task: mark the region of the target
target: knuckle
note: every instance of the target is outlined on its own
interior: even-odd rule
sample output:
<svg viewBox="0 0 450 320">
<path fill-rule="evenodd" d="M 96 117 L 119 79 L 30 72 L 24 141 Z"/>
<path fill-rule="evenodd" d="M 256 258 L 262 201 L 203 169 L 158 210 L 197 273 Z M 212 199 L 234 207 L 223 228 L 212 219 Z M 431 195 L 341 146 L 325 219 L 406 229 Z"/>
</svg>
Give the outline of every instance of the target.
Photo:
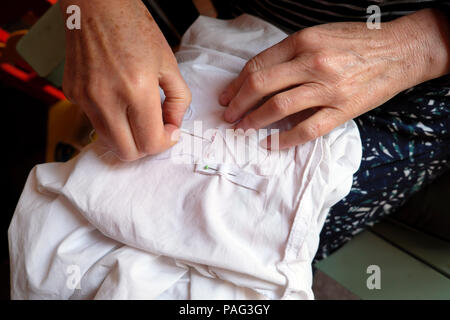
<svg viewBox="0 0 450 320">
<path fill-rule="evenodd" d="M 330 64 L 330 60 L 328 54 L 325 52 L 318 52 L 312 57 L 312 61 L 313 67 L 319 70 L 327 69 L 328 68 Z"/>
<path fill-rule="evenodd" d="M 320 124 L 315 123 L 311 123 L 301 127 L 301 130 L 298 131 L 300 137 L 298 138 L 309 141 L 312 140 L 313 140 L 319 137 L 320 135 Z"/>
<path fill-rule="evenodd" d="M 249 88 L 254 91 L 259 92 L 263 90 L 264 86 L 265 78 L 263 72 L 259 71 L 258 71 L 249 75 L 248 79 L 247 80 Z"/>
<path fill-rule="evenodd" d="M 285 94 L 279 94 L 277 95 L 273 96 L 271 105 L 273 112 L 274 112 L 283 116 L 285 116 L 289 115 L 289 110 L 292 102 L 289 96 Z"/>
<path fill-rule="evenodd" d="M 148 81 L 149 77 L 145 72 L 141 71 L 136 71 L 129 75 L 126 81 L 127 84 L 129 89 L 136 92 L 146 92 L 148 89 L 149 85 Z"/>
<path fill-rule="evenodd" d="M 317 37 L 316 33 L 315 33 L 313 28 L 305 28 L 293 34 L 292 39 L 292 44 L 296 47 L 303 45 L 312 43 Z"/>
<path fill-rule="evenodd" d="M 262 69 L 262 64 L 259 57 L 258 56 L 254 56 L 256 57 L 251 58 L 246 64 L 244 68 L 248 73 L 253 73 L 257 71 Z"/>
</svg>

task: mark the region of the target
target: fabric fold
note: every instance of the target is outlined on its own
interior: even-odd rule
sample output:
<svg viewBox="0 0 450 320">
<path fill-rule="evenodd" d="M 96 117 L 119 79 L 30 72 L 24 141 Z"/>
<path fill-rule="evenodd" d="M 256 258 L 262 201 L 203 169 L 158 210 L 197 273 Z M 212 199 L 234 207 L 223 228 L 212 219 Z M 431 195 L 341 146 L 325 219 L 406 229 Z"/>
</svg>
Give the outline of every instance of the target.
<svg viewBox="0 0 450 320">
<path fill-rule="evenodd" d="M 8 232 L 11 258 L 12 298 L 107 299 L 313 299 L 311 263 L 319 243 L 319 235 L 329 208 L 349 192 L 354 172 L 358 169 L 361 157 L 361 144 L 357 127 L 353 121 L 345 123 L 328 134 L 313 141 L 283 151 L 265 151 L 258 143 L 271 129 L 284 130 L 294 124 L 286 120 L 270 126 L 258 136 L 226 135 L 230 125 L 221 119 L 224 109 L 217 101 L 220 92 L 251 57 L 285 38 L 286 34 L 269 24 L 247 14 L 235 19 L 225 21 L 203 17 L 198 18 L 183 37 L 177 57 L 181 72 L 192 92 L 192 103 L 183 122 L 182 140 L 171 150 L 133 162 L 122 162 L 95 142 L 87 147 L 74 159 L 66 163 L 39 165 L 31 171 Z"/>
</svg>

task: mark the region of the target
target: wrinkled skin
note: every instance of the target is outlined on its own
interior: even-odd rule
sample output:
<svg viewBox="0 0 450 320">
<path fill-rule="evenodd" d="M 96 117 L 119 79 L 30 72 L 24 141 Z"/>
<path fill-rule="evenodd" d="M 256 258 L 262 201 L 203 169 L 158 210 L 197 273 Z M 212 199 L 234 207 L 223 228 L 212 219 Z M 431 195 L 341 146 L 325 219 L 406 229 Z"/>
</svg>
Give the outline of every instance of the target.
<svg viewBox="0 0 450 320">
<path fill-rule="evenodd" d="M 225 106 L 224 119 L 242 129 L 259 129 L 286 117 L 297 119 L 298 124 L 288 131 L 282 132 L 279 137 L 279 148 L 285 148 L 307 142 L 325 134 L 341 124 L 380 105 L 401 91 L 425 81 L 447 74 L 449 70 L 449 23 L 447 18 L 436 10 L 426 9 L 388 23 L 382 23 L 380 31 L 368 29 L 365 23 L 335 23 L 321 25 L 301 30 L 251 59 L 237 78 L 230 83 L 218 100 Z M 91 121 L 101 140 L 123 160 L 134 160 L 149 154 L 159 153 L 176 143 L 183 115 L 191 100 L 191 94 L 178 69 L 174 55 L 156 24 L 140 0 L 62 0 L 61 5 L 64 16 L 66 7 L 72 3 L 81 7 L 81 30 L 66 30 L 67 52 L 63 87 L 64 93 L 73 102 L 80 105 Z M 159 86 L 165 91 L 166 99 L 161 107 Z M 271 147 L 270 138 L 264 144 Z"/>
<path fill-rule="evenodd" d="M 381 24 L 381 29 L 368 29 L 365 23 L 331 23 L 304 29 L 288 37 L 281 42 L 257 55 L 247 63 L 238 77 L 231 82 L 219 98 L 221 105 L 228 106 L 224 114 L 225 120 L 231 123 L 240 120 L 235 127 L 244 130 L 261 128 L 289 116 L 304 113 L 295 127 L 279 134 L 279 148 L 286 148 L 307 142 L 325 134 L 341 124 L 382 104 L 401 91 L 428 80 L 444 75 L 449 72 L 449 28 L 447 19 L 437 11 L 427 9 L 391 22 Z M 259 103 L 266 97 L 270 97 L 263 104 Z M 270 146 L 270 139 L 264 143 Z"/>
</svg>

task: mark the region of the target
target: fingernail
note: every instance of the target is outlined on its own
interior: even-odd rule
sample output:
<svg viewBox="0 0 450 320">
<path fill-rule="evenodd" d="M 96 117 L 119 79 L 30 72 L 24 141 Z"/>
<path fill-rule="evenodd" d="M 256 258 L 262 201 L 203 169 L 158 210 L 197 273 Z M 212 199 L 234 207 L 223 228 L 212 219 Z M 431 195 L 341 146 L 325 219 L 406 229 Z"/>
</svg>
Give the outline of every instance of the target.
<svg viewBox="0 0 450 320">
<path fill-rule="evenodd" d="M 219 101 L 221 105 L 226 106 L 229 102 L 229 100 L 228 95 L 226 91 L 222 92 L 219 98 Z"/>
<path fill-rule="evenodd" d="M 175 129 L 171 134 L 171 141 L 173 142 L 177 142 L 179 140 L 180 136 L 180 131 L 179 129 Z"/>
</svg>

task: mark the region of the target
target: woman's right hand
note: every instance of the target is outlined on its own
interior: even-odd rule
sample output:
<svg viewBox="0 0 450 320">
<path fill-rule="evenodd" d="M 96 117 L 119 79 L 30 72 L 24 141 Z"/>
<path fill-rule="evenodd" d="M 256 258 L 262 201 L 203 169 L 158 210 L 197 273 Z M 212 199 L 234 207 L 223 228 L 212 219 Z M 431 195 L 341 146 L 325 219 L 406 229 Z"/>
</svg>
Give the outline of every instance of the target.
<svg viewBox="0 0 450 320">
<path fill-rule="evenodd" d="M 134 160 L 149 154 L 154 154 L 164 151 L 176 143 L 178 128 L 181 124 L 184 113 L 191 101 L 190 91 L 180 73 L 174 56 L 171 49 L 160 30 L 141 0 L 62 0 L 60 2 L 64 17 L 69 17 L 65 9 L 70 5 L 79 5 L 81 13 L 81 29 L 66 30 L 66 59 L 63 84 L 63 90 L 68 99 L 82 108 L 92 123 L 100 139 L 104 143 L 121 159 L 127 161 Z M 159 87 L 163 88 L 166 98 L 161 106 Z"/>
</svg>

